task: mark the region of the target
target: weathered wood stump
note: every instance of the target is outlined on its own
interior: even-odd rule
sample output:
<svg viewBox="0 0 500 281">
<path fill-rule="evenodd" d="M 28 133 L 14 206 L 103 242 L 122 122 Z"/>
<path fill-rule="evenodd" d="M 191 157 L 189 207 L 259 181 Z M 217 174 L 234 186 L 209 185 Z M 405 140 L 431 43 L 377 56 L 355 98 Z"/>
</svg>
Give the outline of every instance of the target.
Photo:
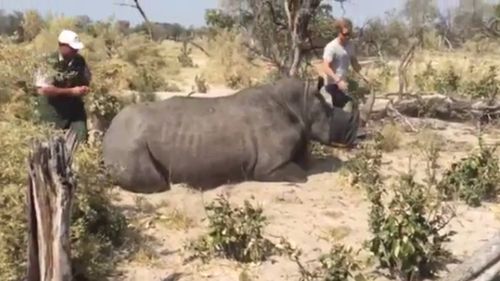
<svg viewBox="0 0 500 281">
<path fill-rule="evenodd" d="M 27 281 L 68 281 L 72 280 L 70 252 L 70 217 L 73 198 L 76 186 L 71 167 L 73 154 L 77 146 L 76 134 L 70 131 L 63 137 L 52 138 L 46 143 L 34 142 L 28 158 L 28 164 L 29 180 L 27 194 L 28 222 L 28 254 Z"/>
</svg>

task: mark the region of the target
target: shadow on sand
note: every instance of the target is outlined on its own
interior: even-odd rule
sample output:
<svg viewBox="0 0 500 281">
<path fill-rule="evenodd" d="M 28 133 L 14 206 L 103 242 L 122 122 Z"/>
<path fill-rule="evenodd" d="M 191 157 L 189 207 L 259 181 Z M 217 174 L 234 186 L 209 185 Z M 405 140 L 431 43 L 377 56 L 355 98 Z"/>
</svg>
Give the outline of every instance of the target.
<svg viewBox="0 0 500 281">
<path fill-rule="evenodd" d="M 307 169 L 306 173 L 308 178 L 313 175 L 325 173 L 333 173 L 338 171 L 342 167 L 344 163 L 340 158 L 333 156 L 329 156 L 320 158 L 313 156 L 309 159 L 308 171 Z M 253 180 L 247 179 L 236 179 L 228 181 L 222 182 L 214 178 L 214 182 L 209 183 L 205 181 L 203 184 L 199 184 L 187 183 L 189 187 L 197 190 L 204 191 L 213 190 L 225 185 L 236 185 L 242 183 Z M 299 183 L 288 182 L 289 185 L 296 185 Z"/>
<path fill-rule="evenodd" d="M 320 158 L 312 156 L 310 162 L 309 168 L 307 172 L 309 176 L 317 174 L 326 173 L 333 173 L 339 171 L 342 167 L 344 163 L 340 158 L 333 156 L 329 156 L 322 158 Z"/>
</svg>

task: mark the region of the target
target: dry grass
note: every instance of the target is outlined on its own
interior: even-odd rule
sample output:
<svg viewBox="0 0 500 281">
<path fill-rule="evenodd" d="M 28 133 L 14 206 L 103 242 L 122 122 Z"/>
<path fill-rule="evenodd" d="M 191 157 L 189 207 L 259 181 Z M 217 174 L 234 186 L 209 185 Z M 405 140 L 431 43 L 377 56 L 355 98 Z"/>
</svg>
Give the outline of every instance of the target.
<svg viewBox="0 0 500 281">
<path fill-rule="evenodd" d="M 239 86 L 248 86 L 265 77 L 266 72 L 263 64 L 256 60 L 253 62 L 249 62 L 247 58 L 249 55 L 244 50 L 240 36 L 230 32 L 222 32 L 216 36 L 212 41 L 207 43 L 207 49 L 211 51 L 211 55 L 202 71 L 202 72 L 210 83 L 227 84 L 232 80 L 240 79 Z"/>
<path fill-rule="evenodd" d="M 381 149 L 385 152 L 392 152 L 395 150 L 400 148 L 402 140 L 402 131 L 399 125 L 395 124 L 387 124 L 382 128 L 381 133 L 381 134 L 383 138 L 381 141 Z"/>
<path fill-rule="evenodd" d="M 452 66 L 458 75 L 465 81 L 470 81 L 475 79 L 488 71 L 488 66 L 496 66 L 500 69 L 500 53 L 486 53 L 479 55 L 467 49 L 455 50 L 451 52 L 426 50 L 417 52 L 414 57 L 412 63 L 408 66 L 407 73 L 410 91 L 415 89 L 415 75 L 423 72 L 430 61 L 433 68 L 440 72 L 445 70 Z M 384 92 L 394 92 L 398 90 L 399 84 L 399 80 L 397 74 L 397 70 L 400 63 L 398 59 L 391 59 L 386 62 L 390 72 L 387 83 L 382 89 Z M 372 80 L 382 83 L 386 77 L 381 66 L 370 63 L 363 68 L 362 72 Z M 471 73 L 471 67 L 474 67 L 474 71 Z"/>
</svg>

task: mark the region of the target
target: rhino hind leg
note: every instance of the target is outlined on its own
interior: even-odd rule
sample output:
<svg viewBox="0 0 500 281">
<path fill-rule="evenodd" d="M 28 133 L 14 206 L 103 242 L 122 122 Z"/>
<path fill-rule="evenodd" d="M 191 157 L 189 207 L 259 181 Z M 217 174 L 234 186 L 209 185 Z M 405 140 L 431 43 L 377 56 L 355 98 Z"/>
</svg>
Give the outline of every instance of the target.
<svg viewBox="0 0 500 281">
<path fill-rule="evenodd" d="M 306 171 L 308 170 L 310 166 L 311 156 L 309 148 L 308 144 L 301 146 L 299 150 L 297 151 L 292 159 L 292 162 L 296 163 L 299 167 Z"/>
<path fill-rule="evenodd" d="M 170 189 L 170 183 L 167 170 L 154 158 L 146 147 L 142 149 L 135 148 L 137 149 L 128 154 L 126 164 L 123 170 L 117 170 L 116 163 L 113 168 L 114 179 L 115 183 L 123 189 L 131 192 L 145 194 L 157 193 L 166 191 Z M 124 162 L 120 162 L 118 163 L 125 164 Z"/>
<path fill-rule="evenodd" d="M 305 170 L 300 167 L 297 163 L 289 162 L 271 171 L 258 173 L 254 176 L 257 181 L 278 182 L 284 182 L 303 183 L 307 182 L 307 174 Z"/>
</svg>

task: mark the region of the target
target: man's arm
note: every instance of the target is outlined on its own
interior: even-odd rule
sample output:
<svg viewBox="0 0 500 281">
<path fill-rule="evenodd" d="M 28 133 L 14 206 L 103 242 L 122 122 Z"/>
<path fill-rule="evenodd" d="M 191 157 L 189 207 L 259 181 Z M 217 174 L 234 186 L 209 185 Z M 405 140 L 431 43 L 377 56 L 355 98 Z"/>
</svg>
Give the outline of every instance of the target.
<svg viewBox="0 0 500 281">
<path fill-rule="evenodd" d="M 50 96 L 59 96 L 64 95 L 69 96 L 73 96 L 77 93 L 76 92 L 75 88 L 61 88 L 53 86 L 52 83 L 47 75 L 38 70 L 35 75 L 35 85 L 37 89 L 37 94 L 41 95 Z"/>
</svg>

